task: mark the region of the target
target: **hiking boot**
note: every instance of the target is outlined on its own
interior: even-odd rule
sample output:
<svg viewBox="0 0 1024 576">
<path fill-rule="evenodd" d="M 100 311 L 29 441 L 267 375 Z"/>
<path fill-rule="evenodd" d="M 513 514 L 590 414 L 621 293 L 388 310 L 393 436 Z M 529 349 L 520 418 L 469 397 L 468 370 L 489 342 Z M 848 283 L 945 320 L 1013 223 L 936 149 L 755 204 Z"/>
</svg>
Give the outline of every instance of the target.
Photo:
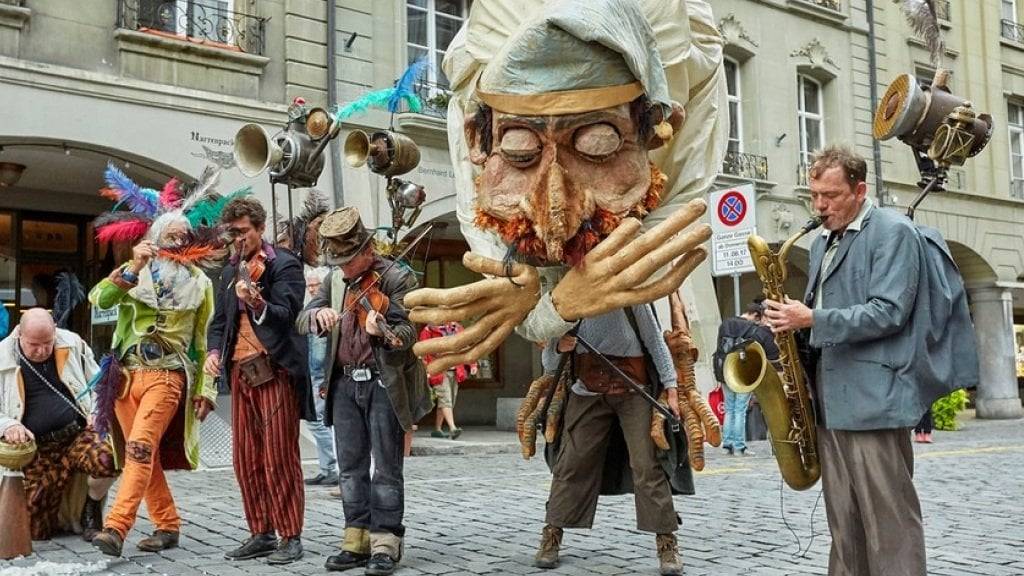
<svg viewBox="0 0 1024 576">
<path fill-rule="evenodd" d="M 123 539 L 117 531 L 111 528 L 105 528 L 95 535 L 91 543 L 105 555 L 117 557 L 121 556 L 123 545 Z"/>
<path fill-rule="evenodd" d="M 540 545 L 535 557 L 535 566 L 539 568 L 546 569 L 556 568 L 559 563 L 559 551 L 563 535 L 563 529 L 556 527 L 547 524 L 543 529 Z"/>
<path fill-rule="evenodd" d="M 83 529 L 82 536 L 84 541 L 91 542 L 96 535 L 102 530 L 102 500 L 94 500 L 86 495 L 86 500 L 82 512 L 80 520 Z"/>
<path fill-rule="evenodd" d="M 180 535 L 179 531 L 174 531 L 156 530 L 151 536 L 143 539 L 138 542 L 137 547 L 139 550 L 147 552 L 155 552 L 178 547 Z"/>
<path fill-rule="evenodd" d="M 394 573 L 398 563 L 386 553 L 379 552 L 373 554 L 367 562 L 365 573 L 368 576 L 388 576 Z"/>
<path fill-rule="evenodd" d="M 657 553 L 660 565 L 660 574 L 663 576 L 681 576 L 683 573 L 682 561 L 679 555 L 676 536 L 671 533 L 666 534 L 658 534 L 656 537 L 656 545 Z"/>
<path fill-rule="evenodd" d="M 370 556 L 367 554 L 359 554 L 344 549 L 340 554 L 328 557 L 325 566 L 326 570 L 331 571 L 345 571 L 357 567 L 366 566 Z"/>
<path fill-rule="evenodd" d="M 277 539 L 273 533 L 253 535 L 248 539 L 239 547 L 224 554 L 225 559 L 230 560 L 246 560 L 264 556 L 268 556 L 276 551 L 277 547 Z"/>
<path fill-rule="evenodd" d="M 267 564 L 276 565 L 288 564 L 296 561 L 302 558 L 303 554 L 303 549 L 300 537 L 292 537 L 290 538 L 282 538 L 279 542 L 277 549 L 267 559 Z"/>
</svg>

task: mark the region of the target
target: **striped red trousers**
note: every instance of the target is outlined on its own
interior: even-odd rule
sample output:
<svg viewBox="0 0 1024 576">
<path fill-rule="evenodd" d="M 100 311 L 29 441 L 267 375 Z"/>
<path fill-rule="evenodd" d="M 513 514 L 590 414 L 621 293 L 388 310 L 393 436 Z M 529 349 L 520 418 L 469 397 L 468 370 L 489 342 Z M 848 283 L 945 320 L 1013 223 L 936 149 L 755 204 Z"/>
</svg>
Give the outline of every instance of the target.
<svg viewBox="0 0 1024 576">
<path fill-rule="evenodd" d="M 244 511 L 252 535 L 276 533 L 282 538 L 298 537 L 302 532 L 304 513 L 304 489 L 299 448 L 299 416 L 296 398 L 287 374 L 279 371 L 276 379 L 253 389 L 240 378 L 237 365 L 232 368 L 231 379 L 233 443 L 233 465 L 242 496 Z"/>
</svg>

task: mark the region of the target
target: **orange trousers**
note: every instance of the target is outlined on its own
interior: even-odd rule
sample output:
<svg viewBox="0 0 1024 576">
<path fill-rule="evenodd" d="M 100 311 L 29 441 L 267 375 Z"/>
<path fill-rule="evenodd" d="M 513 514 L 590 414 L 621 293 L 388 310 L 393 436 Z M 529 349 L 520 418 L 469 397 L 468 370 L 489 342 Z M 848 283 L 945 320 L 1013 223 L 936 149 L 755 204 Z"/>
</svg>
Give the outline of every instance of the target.
<svg viewBox="0 0 1024 576">
<path fill-rule="evenodd" d="M 123 540 L 134 524 L 140 504 L 144 499 L 151 519 L 157 530 L 179 531 L 181 522 L 160 463 L 159 450 L 162 438 L 177 411 L 186 383 L 184 371 L 152 370 L 132 370 L 130 374 L 127 393 L 117 400 L 114 407 L 116 416 L 125 438 L 125 461 L 115 502 L 108 514 L 104 525 L 117 531 Z"/>
</svg>

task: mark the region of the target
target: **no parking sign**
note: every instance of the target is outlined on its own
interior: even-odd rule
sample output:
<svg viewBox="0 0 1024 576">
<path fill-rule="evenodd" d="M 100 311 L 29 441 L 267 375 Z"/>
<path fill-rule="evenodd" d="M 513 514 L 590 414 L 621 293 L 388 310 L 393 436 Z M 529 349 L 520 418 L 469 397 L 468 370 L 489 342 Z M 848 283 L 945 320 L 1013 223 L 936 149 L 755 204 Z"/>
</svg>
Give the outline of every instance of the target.
<svg viewBox="0 0 1024 576">
<path fill-rule="evenodd" d="M 754 271 L 754 267 L 750 257 L 747 242 L 749 235 L 756 233 L 755 200 L 754 186 L 750 184 L 709 193 L 708 205 L 713 212 L 711 217 L 712 235 L 712 272 L 714 276 L 734 275 Z"/>
</svg>

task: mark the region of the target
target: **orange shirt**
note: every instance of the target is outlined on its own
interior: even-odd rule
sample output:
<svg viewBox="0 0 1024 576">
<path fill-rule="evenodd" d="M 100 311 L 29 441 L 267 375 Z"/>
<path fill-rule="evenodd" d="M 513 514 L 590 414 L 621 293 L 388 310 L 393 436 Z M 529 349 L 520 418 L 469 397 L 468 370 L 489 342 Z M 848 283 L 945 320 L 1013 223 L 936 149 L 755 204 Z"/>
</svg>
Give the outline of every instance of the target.
<svg viewBox="0 0 1024 576">
<path fill-rule="evenodd" d="M 240 314 L 238 337 L 232 358 L 235 361 L 243 360 L 267 352 L 255 333 L 248 314 L 244 309 Z"/>
</svg>

